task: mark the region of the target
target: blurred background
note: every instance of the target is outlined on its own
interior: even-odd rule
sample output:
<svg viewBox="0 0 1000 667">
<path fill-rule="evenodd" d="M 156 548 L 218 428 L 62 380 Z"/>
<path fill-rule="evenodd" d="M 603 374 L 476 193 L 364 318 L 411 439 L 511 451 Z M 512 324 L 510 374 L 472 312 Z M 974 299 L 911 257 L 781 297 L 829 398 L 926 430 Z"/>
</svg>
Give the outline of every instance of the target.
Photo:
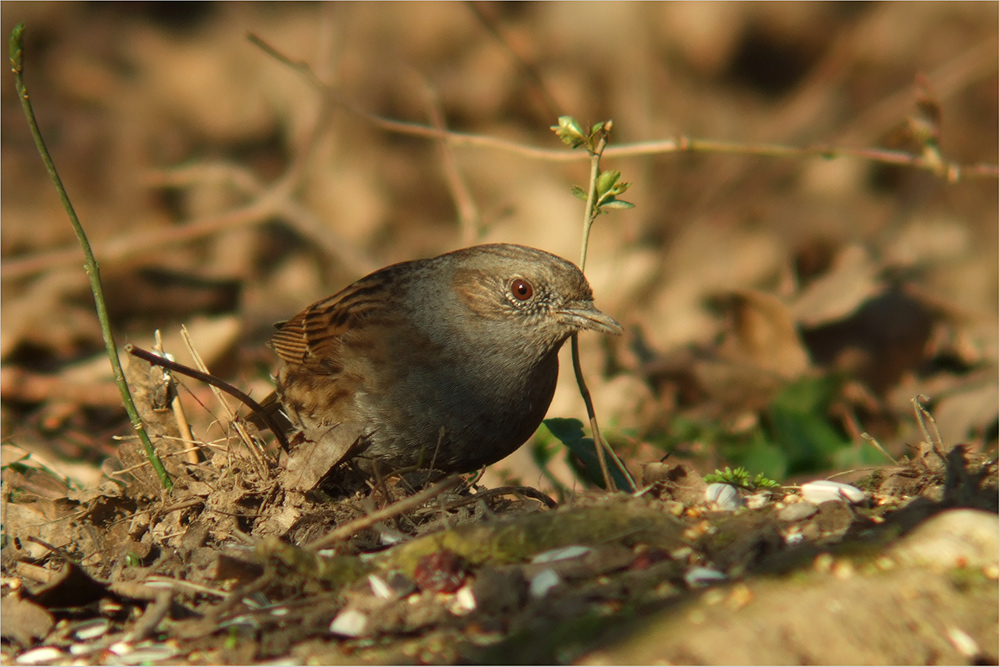
<svg viewBox="0 0 1000 667">
<path fill-rule="evenodd" d="M 211 371 L 262 398 L 277 360 L 264 345 L 277 322 L 382 265 L 482 242 L 506 241 L 536 246 L 578 262 L 583 204 L 569 193 L 572 184 L 587 185 L 587 156 L 555 160 L 564 148 L 548 128 L 564 113 L 586 124 L 613 118 L 612 147 L 684 136 L 725 142 L 907 151 L 969 165 L 998 161 L 998 8 L 996 3 L 78 3 L 2 3 L 3 34 L 26 22 L 26 78 L 42 131 L 98 257 L 118 342 L 150 347 L 158 329 L 168 351 L 190 364 L 178 332 L 184 324 Z M 910 400 L 923 393 L 946 443 L 997 447 L 998 178 L 961 171 L 956 182 L 927 170 L 855 158 L 777 157 L 699 150 L 605 159 L 603 168 L 621 170 L 635 208 L 602 216 L 593 229 L 587 268 L 598 306 L 628 328 L 617 341 L 583 336 L 584 363 L 605 433 L 632 469 L 671 454 L 705 470 L 738 464 L 783 480 L 887 462 L 860 434 L 874 435 L 893 456 L 910 455 L 921 437 Z M 2 437 L 87 482 L 129 429 L 107 366 L 79 247 L 33 145 L 8 72 L 2 86 L 1 360 Z M 530 445 L 492 468 L 488 480 L 574 486 L 581 483 L 553 435 L 543 426 Z M 204 386 L 185 380 L 181 395 L 199 440 L 223 439 L 219 408 Z M 478 135 L 552 153 L 435 140 L 394 131 L 378 118 Z M 566 352 L 551 417 L 586 419 Z M 247 39 L 249 32 L 286 57 L 285 63 Z"/>
</svg>

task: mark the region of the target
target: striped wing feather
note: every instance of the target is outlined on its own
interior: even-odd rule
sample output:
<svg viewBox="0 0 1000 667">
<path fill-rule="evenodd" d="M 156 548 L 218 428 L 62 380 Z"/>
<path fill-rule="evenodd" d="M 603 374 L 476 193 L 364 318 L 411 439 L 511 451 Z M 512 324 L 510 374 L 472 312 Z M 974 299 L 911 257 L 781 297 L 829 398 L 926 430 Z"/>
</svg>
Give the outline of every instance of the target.
<svg viewBox="0 0 1000 667">
<path fill-rule="evenodd" d="M 279 330 L 270 341 L 271 346 L 284 362 L 302 366 L 318 373 L 329 374 L 340 371 L 344 335 L 381 313 L 387 314 L 392 312 L 392 304 L 398 296 L 387 289 L 386 285 L 397 285 L 390 271 L 384 269 L 354 283 L 332 296 L 314 303 L 280 326 Z"/>
</svg>

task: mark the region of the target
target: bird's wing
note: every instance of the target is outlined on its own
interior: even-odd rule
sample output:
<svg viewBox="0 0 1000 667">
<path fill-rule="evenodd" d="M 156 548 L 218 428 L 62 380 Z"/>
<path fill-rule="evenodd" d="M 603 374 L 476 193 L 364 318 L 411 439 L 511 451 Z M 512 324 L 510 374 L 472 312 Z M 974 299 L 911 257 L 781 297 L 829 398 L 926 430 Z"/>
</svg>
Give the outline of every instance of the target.
<svg viewBox="0 0 1000 667">
<path fill-rule="evenodd" d="M 290 320 L 283 323 L 269 343 L 283 361 L 304 367 L 316 373 L 335 374 L 341 370 L 345 335 L 364 326 L 378 325 L 379 321 L 398 317 L 401 297 L 396 267 L 389 267 L 361 279 L 332 296 L 312 304 Z"/>
</svg>

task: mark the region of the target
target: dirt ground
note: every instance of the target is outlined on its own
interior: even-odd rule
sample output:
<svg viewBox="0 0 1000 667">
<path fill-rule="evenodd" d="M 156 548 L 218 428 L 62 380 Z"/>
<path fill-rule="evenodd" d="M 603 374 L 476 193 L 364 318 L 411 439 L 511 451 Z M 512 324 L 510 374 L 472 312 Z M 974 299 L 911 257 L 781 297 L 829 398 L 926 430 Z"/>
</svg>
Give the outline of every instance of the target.
<svg viewBox="0 0 1000 667">
<path fill-rule="evenodd" d="M 517 452 L 473 480 L 414 473 L 370 479 L 347 465 L 305 490 L 289 484 L 274 438 L 245 423 L 246 409 L 201 383 L 128 361 L 127 377 L 175 487 L 164 494 L 129 426 L 108 364 L 78 244 L 30 137 L 9 72 L 1 89 L 0 435 L 3 439 L 2 664 L 578 663 L 583 664 L 998 664 L 998 644 L 998 7 L 996 3 L 667 3 L 133 4 L 4 2 L 0 21 L 5 34 L 25 21 L 25 76 L 42 131 L 98 258 L 117 346 L 160 347 L 186 365 L 197 363 L 258 399 L 269 393 L 277 360 L 265 345 L 273 324 L 380 266 L 483 242 L 518 242 L 578 260 L 582 204 L 569 189 L 587 182 L 588 156 L 561 145 L 550 129 L 560 115 L 615 124 L 602 168 L 620 170 L 635 209 L 611 211 L 593 227 L 586 269 L 598 306 L 627 328 L 618 340 L 581 337 L 582 362 L 605 434 L 636 480 L 635 493 L 598 490 L 571 421 L 551 421 Z M 567 353 L 549 417 L 587 421 Z M 730 467 L 722 486 L 703 476 Z"/>
</svg>

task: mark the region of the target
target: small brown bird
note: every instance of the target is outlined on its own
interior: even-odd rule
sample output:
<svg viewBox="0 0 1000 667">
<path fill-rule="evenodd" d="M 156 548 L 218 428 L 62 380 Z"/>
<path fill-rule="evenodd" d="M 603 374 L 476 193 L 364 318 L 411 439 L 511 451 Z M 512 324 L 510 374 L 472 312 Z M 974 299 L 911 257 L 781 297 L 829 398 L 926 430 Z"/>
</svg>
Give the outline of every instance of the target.
<svg viewBox="0 0 1000 667">
<path fill-rule="evenodd" d="M 417 466 L 449 472 L 469 472 L 502 459 L 523 444 L 540 424 L 551 401 L 557 380 L 558 352 L 569 335 L 586 329 L 620 335 L 621 325 L 594 307 L 590 284 L 575 265 L 547 252 L 519 245 L 491 244 L 463 249 L 429 259 L 404 262 L 378 270 L 326 299 L 317 302 L 280 326 L 270 344 L 284 363 L 278 374 L 276 395 L 289 419 L 307 441 L 298 447 L 318 447 L 330 467 L 349 455 L 380 460 L 392 467 Z"/>
</svg>

